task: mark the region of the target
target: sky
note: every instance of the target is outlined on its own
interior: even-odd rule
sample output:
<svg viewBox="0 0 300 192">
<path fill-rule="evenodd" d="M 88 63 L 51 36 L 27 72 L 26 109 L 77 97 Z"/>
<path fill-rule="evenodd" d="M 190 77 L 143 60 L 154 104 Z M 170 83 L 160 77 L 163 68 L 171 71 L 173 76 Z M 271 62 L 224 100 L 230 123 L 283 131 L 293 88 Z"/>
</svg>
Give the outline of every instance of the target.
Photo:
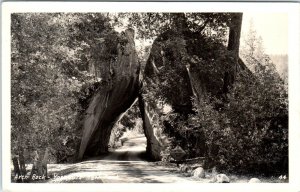
<svg viewBox="0 0 300 192">
<path fill-rule="evenodd" d="M 257 32 L 257 34 L 261 36 L 263 40 L 263 44 L 265 49 L 266 54 L 287 54 L 288 52 L 288 15 L 284 13 L 244 13 L 243 15 L 242 32 L 242 36 L 241 38 L 246 35 L 248 30 L 249 30 L 249 26 L 251 18 L 252 18 L 254 27 Z"/>
</svg>

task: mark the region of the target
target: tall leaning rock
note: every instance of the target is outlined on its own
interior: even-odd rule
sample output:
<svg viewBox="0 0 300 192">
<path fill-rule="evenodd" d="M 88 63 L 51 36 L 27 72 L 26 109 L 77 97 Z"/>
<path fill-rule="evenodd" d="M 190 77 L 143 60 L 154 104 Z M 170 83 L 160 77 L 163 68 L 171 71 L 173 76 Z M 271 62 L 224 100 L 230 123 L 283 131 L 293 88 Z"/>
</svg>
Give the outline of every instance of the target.
<svg viewBox="0 0 300 192">
<path fill-rule="evenodd" d="M 115 34 L 103 39 L 96 47 L 98 53 L 93 56 L 93 68 L 98 78 L 101 78 L 99 89 L 94 94 L 84 115 L 82 138 L 79 151 L 78 158 L 81 159 L 85 156 L 96 156 L 102 153 L 108 152 L 108 146 L 111 130 L 116 121 L 118 121 L 122 115 L 133 103 L 138 96 L 139 88 L 139 79 L 140 67 L 135 49 L 134 36 L 134 30 L 128 29 L 120 35 Z"/>
<path fill-rule="evenodd" d="M 161 152 L 170 147 L 177 142 L 184 150 L 195 150 L 189 157 L 205 155 L 205 138 L 200 128 L 198 132 L 194 130 L 187 130 L 183 131 L 181 126 L 172 122 L 186 121 L 189 115 L 194 113 L 193 108 L 192 98 L 199 100 L 207 100 L 209 96 L 213 96 L 223 100 L 228 92 L 234 81 L 234 77 L 237 70 L 247 70 L 243 63 L 239 62 L 238 55 L 240 28 L 236 27 L 241 15 L 237 13 L 235 25 L 232 24 L 229 47 L 227 47 L 211 38 L 191 31 L 187 27 L 186 20 L 184 14 L 178 14 L 174 27 L 158 36 L 154 42 L 144 70 L 142 94 L 140 96 L 141 105 L 143 110 L 142 116 L 144 121 L 144 130 L 155 130 L 154 138 L 148 142 L 153 145 L 148 145 L 149 150 L 156 159 L 161 158 Z M 172 109 L 172 117 L 168 117 L 169 113 L 166 113 L 166 108 Z M 187 143 L 194 143 L 189 149 Z M 172 138 L 176 138 L 176 142 L 172 142 Z"/>
</svg>

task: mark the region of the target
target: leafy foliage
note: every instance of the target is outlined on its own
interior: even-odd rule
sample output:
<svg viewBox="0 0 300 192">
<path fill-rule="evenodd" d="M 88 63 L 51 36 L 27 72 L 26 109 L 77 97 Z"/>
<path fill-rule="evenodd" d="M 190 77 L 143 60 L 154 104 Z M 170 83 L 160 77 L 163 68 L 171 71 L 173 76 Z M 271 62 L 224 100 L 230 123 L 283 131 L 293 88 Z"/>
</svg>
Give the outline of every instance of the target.
<svg viewBox="0 0 300 192">
<path fill-rule="evenodd" d="M 253 71 L 240 71 L 237 75 L 234 83 L 228 93 L 222 90 L 224 82 L 223 76 L 225 72 L 232 72 L 233 57 L 224 46 L 223 36 L 219 33 L 219 37 L 215 38 L 208 35 L 194 37 L 191 32 L 186 38 L 182 38 L 184 35 L 167 31 L 157 38 L 153 45 L 145 71 L 145 83 L 143 88 L 147 90 L 144 94 L 146 101 L 153 104 L 152 108 L 157 109 L 156 105 L 160 101 L 164 104 L 171 105 L 173 110 L 166 115 L 157 111 L 161 116 L 159 121 L 164 123 L 164 131 L 170 136 L 174 146 L 178 144 L 188 153 L 188 157 L 206 156 L 210 165 L 216 166 L 220 169 L 224 169 L 232 171 L 249 172 L 259 171 L 266 173 L 287 171 L 288 139 L 288 110 L 287 93 L 283 82 L 278 75 L 274 66 L 268 56 L 263 52 L 262 40 L 251 37 L 250 41 L 255 43 L 248 43 L 252 48 L 243 48 L 242 54 L 246 64 Z M 181 102 L 180 98 L 182 93 L 187 93 L 184 81 L 199 77 L 193 84 L 195 89 L 202 86 L 202 91 L 192 101 L 194 112 L 178 111 L 175 106 Z M 188 66 L 192 76 L 185 77 Z M 183 98 L 190 101 L 191 94 L 186 94 Z M 169 159 L 169 156 L 164 154 L 164 159 Z M 161 126 L 158 122 L 156 126 Z"/>
<path fill-rule="evenodd" d="M 148 12 L 146 13 L 119 13 L 110 15 L 113 21 L 113 25 L 116 25 L 120 27 L 129 27 L 134 28 L 137 32 L 138 38 L 152 39 L 158 36 L 162 33 L 175 28 L 181 28 L 184 30 L 189 30 L 196 33 L 208 36 L 215 37 L 223 37 L 228 33 L 227 28 L 231 21 L 231 14 L 229 13 L 170 13 L 156 13 Z"/>
<path fill-rule="evenodd" d="M 203 100 L 195 99 L 194 104 L 196 115 L 191 115 L 188 127 L 199 127 L 199 130 L 203 131 L 207 148 L 206 154 L 212 162 L 220 168 L 238 171 L 254 171 L 263 172 L 267 174 L 273 172 L 287 172 L 288 140 L 288 103 L 287 91 L 283 82 L 276 71 L 274 65 L 263 51 L 263 49 L 255 49 L 263 46 L 257 41 L 252 36 L 249 40 L 255 43 L 247 43 L 253 47 L 244 50 L 243 55 L 248 66 L 253 70 L 253 75 L 241 70 L 237 77 L 234 86 L 228 95 L 224 107 L 220 110 L 215 109 L 221 101 L 215 98 L 208 98 Z"/>
<path fill-rule="evenodd" d="M 113 127 L 111 132 L 109 145 L 113 148 L 117 148 L 120 141 L 120 138 L 123 137 L 125 132 L 140 133 L 138 134 L 144 133 L 143 126 L 143 124 L 140 111 L 138 104 L 138 102 L 135 102 L 125 113 L 117 123 Z"/>
<path fill-rule="evenodd" d="M 232 57 L 224 45 L 223 38 L 223 34 L 218 33 L 219 37 L 213 37 L 188 30 L 179 33 L 177 29 L 171 29 L 158 36 L 154 43 L 148 60 L 145 69 L 145 76 L 143 84 L 143 92 L 144 100 L 153 108 L 153 113 L 157 113 L 160 118 L 159 121 L 152 120 L 152 126 L 161 127 L 168 136 L 171 137 L 173 148 L 178 144 L 188 152 L 188 158 L 205 155 L 205 147 L 203 131 L 200 128 L 199 123 L 192 126 L 188 125 L 193 121 L 188 116 L 196 113 L 192 108 L 191 96 L 200 95 L 204 97 L 208 93 L 215 95 L 220 95 L 223 91 L 223 82 L 224 72 L 232 72 L 232 65 L 233 61 Z M 173 111 L 165 113 L 164 108 L 169 105 Z M 164 154 L 164 159 L 170 159 Z"/>
<path fill-rule="evenodd" d="M 91 85 L 95 84 L 99 79 L 94 76 L 91 64 L 89 61 L 93 55 L 99 55 L 93 47 L 99 43 L 97 39 L 106 37 L 114 33 L 107 19 L 100 14 L 83 14 L 41 13 L 25 14 L 12 14 L 12 53 L 11 57 L 12 97 L 12 150 L 13 154 L 18 154 L 19 148 L 24 148 L 30 153 L 35 150 L 42 151 L 47 147 L 53 150 L 54 156 L 58 162 L 71 160 L 76 151 L 80 138 L 79 116 L 85 106 L 81 103 L 91 95 Z"/>
<path fill-rule="evenodd" d="M 228 102 L 223 110 L 218 112 L 214 108 L 215 102 L 201 102 L 195 103 L 197 113 L 196 117 L 190 117 L 193 121 L 192 125 L 199 123 L 204 134 L 207 147 L 207 157 L 221 168 L 238 171 L 261 171 L 267 173 L 273 171 L 287 171 L 286 166 L 281 164 L 287 156 L 288 144 L 287 110 L 286 95 L 281 95 L 284 91 L 283 89 L 279 90 L 272 84 L 258 82 L 252 83 L 248 81 L 248 77 L 241 73 L 238 77 L 234 87 L 228 98 Z"/>
</svg>

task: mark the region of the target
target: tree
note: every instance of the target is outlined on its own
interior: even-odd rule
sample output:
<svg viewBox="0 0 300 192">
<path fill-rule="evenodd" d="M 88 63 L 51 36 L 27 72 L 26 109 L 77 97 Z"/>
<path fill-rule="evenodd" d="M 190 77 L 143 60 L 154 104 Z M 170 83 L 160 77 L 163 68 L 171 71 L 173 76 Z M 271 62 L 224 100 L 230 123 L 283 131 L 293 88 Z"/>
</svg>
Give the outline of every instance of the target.
<svg viewBox="0 0 300 192">
<path fill-rule="evenodd" d="M 154 39 L 160 34 L 172 29 L 175 29 L 181 33 L 192 32 L 196 35 L 209 37 L 215 41 L 219 42 L 225 45 L 228 41 L 227 48 L 231 52 L 234 59 L 233 65 L 235 66 L 235 70 L 232 74 L 228 74 L 228 79 L 225 83 L 224 90 L 228 90 L 230 86 L 233 82 L 236 75 L 239 57 L 240 37 L 242 21 L 242 13 L 121 13 L 116 15 L 111 16 L 116 20 L 115 24 L 120 26 L 125 23 L 129 26 L 134 28 L 137 32 L 138 36 L 137 38 L 150 39 Z M 124 22 L 124 17 L 125 19 L 128 22 Z M 229 38 L 227 36 L 229 30 Z M 184 47 L 187 45 L 183 45 L 180 47 Z"/>
<path fill-rule="evenodd" d="M 170 137 L 174 137 L 174 141 L 180 144 L 185 150 L 190 152 L 191 157 L 204 154 L 203 142 L 199 141 L 203 139 L 203 135 L 197 127 L 191 128 L 186 126 L 190 115 L 195 113 L 192 108 L 191 96 L 195 96 L 197 100 L 201 100 L 212 95 L 218 97 L 228 91 L 228 87 L 233 84 L 233 78 L 226 80 L 226 74 L 230 74 L 233 77 L 235 67 L 237 63 L 238 54 L 229 53 L 228 49 L 226 46 L 228 25 L 231 21 L 231 14 L 213 14 L 205 13 L 197 15 L 192 13 L 180 14 L 168 14 L 171 18 L 169 28 L 164 31 L 164 28 L 156 28 L 163 31 L 157 36 L 152 46 L 152 49 L 145 67 L 142 96 L 140 98 L 151 108 L 150 112 L 162 118 L 152 118 L 151 127 L 160 127 Z M 171 107 L 172 111 L 169 119 L 157 109 L 157 102 L 160 102 Z M 233 35 L 236 39 L 235 46 L 231 45 L 231 51 L 238 53 L 239 38 Z M 199 24 L 192 25 L 193 21 L 200 20 Z M 201 149 L 196 152 L 191 149 L 196 148 Z M 227 91 L 223 90 L 223 86 L 227 87 Z M 232 25 L 232 29 L 238 25 Z M 227 85 L 223 85 L 225 81 Z"/>
<path fill-rule="evenodd" d="M 229 26 L 230 26 L 230 29 L 228 43 L 228 50 L 231 51 L 232 51 L 236 68 L 234 74 L 235 72 L 234 76 L 236 76 L 238 64 L 239 56 L 240 38 L 242 22 L 242 13 L 232 13 L 232 15 Z"/>
<path fill-rule="evenodd" d="M 197 115 L 190 116 L 190 127 L 201 126 L 205 136 L 207 148 L 207 155 L 216 166 L 228 170 L 239 170 L 243 172 L 258 172 L 267 174 L 274 173 L 285 173 L 288 171 L 287 166 L 288 142 L 288 110 L 287 93 L 284 87 L 284 84 L 277 74 L 273 64 L 263 50 L 262 39 L 257 37 L 254 29 L 250 27 L 250 31 L 245 44 L 247 47 L 242 47 L 241 51 L 246 65 L 251 66 L 252 73 L 247 73 L 244 71 L 238 71 L 236 80 L 228 96 L 226 103 L 223 108 L 216 111 L 215 107 L 219 102 L 217 98 L 210 100 L 195 100 L 194 104 Z"/>
<path fill-rule="evenodd" d="M 252 72 L 256 73 L 257 71 L 254 67 L 260 64 L 265 65 L 272 62 L 270 62 L 270 58 L 265 52 L 263 44 L 263 40 L 261 36 L 258 35 L 252 20 L 250 20 L 249 29 L 245 37 L 242 41 L 241 56 L 243 60 L 244 60 L 246 64 Z M 268 66 L 274 69 L 276 69 L 271 66 Z M 255 61 L 252 60 L 257 60 Z"/>
<path fill-rule="evenodd" d="M 84 109 L 80 102 L 90 95 L 84 89 L 99 81 L 94 75 L 88 72 L 90 67 L 89 61 L 91 56 L 95 54 L 93 46 L 98 38 L 108 35 L 112 32 L 107 19 L 100 14 L 87 14 L 35 13 L 25 14 L 12 14 L 12 35 L 11 76 L 12 88 L 11 92 L 12 100 L 12 132 L 11 136 L 12 146 L 12 154 L 19 158 L 19 162 L 23 162 L 20 167 L 24 168 L 23 151 L 26 151 L 25 160 L 30 162 L 35 161 L 37 166 L 37 174 L 41 174 L 48 155 L 56 158 L 56 162 L 68 161 L 75 155 L 80 139 L 78 117 Z M 22 175 L 27 173 L 23 171 Z"/>
<path fill-rule="evenodd" d="M 190 13 L 185 13 L 124 13 L 110 14 L 110 17 L 112 20 L 113 25 L 116 25 L 120 27 L 130 27 L 134 28 L 137 33 L 137 38 L 148 39 L 153 39 L 162 33 L 172 28 L 181 28 L 184 30 L 188 29 L 193 32 L 204 35 L 222 39 L 223 41 L 227 41 L 227 27 L 228 27 L 232 17 L 235 14 L 227 13 Z M 235 26 L 238 27 L 238 24 Z"/>
</svg>

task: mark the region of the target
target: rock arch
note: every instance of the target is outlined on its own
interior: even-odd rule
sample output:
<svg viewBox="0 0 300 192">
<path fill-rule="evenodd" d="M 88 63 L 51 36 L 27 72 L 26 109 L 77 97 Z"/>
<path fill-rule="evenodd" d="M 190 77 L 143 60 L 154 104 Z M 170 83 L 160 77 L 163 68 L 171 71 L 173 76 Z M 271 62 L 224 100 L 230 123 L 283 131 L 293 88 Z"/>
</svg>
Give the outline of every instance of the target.
<svg viewBox="0 0 300 192">
<path fill-rule="evenodd" d="M 160 159 L 160 149 L 161 145 L 157 139 L 157 130 L 151 126 L 151 118 L 148 111 L 147 106 L 139 95 L 140 87 L 140 64 L 138 61 L 134 40 L 134 31 L 131 29 L 126 29 L 119 37 L 115 36 L 118 40 L 116 55 L 115 54 L 116 59 L 103 60 L 97 57 L 94 62 L 94 70 L 97 71 L 98 77 L 102 79 L 100 87 L 94 94 L 89 103 L 89 105 L 84 114 L 82 137 L 78 155 L 78 159 L 80 160 L 87 156 L 96 156 L 100 154 L 108 152 L 108 143 L 112 128 L 114 125 L 131 106 L 138 97 L 139 101 L 139 104 L 144 123 L 143 122 L 145 135 L 147 139 L 147 151 L 153 159 Z M 107 52 L 106 47 L 99 47 L 99 52 Z M 102 71 L 103 75 L 102 74 L 98 72 Z"/>
<path fill-rule="evenodd" d="M 163 70 L 174 70 L 173 75 L 180 76 L 178 80 L 175 84 L 169 91 L 168 96 L 164 95 L 169 101 L 168 102 L 177 115 L 186 118 L 193 112 L 192 107 L 191 97 L 198 99 L 206 98 L 208 94 L 220 97 L 226 96 L 226 87 L 231 86 L 234 80 L 228 82 L 228 75 L 233 76 L 237 70 L 247 70 L 243 63 L 232 59 L 232 50 L 221 44 L 216 44 L 211 48 L 212 40 L 190 31 L 182 31 L 170 30 L 165 32 L 158 36 L 154 42 L 143 73 L 143 82 L 141 82 L 141 77 L 140 64 L 135 50 L 134 33 L 133 29 L 126 29 L 118 38 L 117 42 L 115 59 L 103 60 L 99 59 L 95 59 L 95 69 L 103 73 L 103 76 L 99 73 L 102 79 L 100 88 L 94 94 L 86 111 L 83 123 L 83 133 L 78 157 L 81 159 L 85 156 L 96 156 L 102 153 L 107 153 L 110 134 L 113 126 L 131 106 L 137 98 L 139 101 L 139 106 L 141 113 L 145 135 L 147 139 L 147 153 L 154 159 L 159 161 L 162 157 L 161 152 L 171 145 L 170 137 L 172 136 L 180 139 L 181 135 L 175 132 L 167 121 L 161 121 L 160 116 L 165 114 L 158 107 L 159 101 L 149 101 L 146 95 L 152 90 L 146 85 L 155 84 L 160 88 L 163 88 L 159 73 L 164 74 Z M 199 135 L 189 139 L 197 140 L 195 148 L 205 151 L 205 142 L 200 133 Z M 100 53 L 105 55 L 108 51 L 99 47 Z M 165 133 L 164 127 L 168 129 Z"/>
</svg>

